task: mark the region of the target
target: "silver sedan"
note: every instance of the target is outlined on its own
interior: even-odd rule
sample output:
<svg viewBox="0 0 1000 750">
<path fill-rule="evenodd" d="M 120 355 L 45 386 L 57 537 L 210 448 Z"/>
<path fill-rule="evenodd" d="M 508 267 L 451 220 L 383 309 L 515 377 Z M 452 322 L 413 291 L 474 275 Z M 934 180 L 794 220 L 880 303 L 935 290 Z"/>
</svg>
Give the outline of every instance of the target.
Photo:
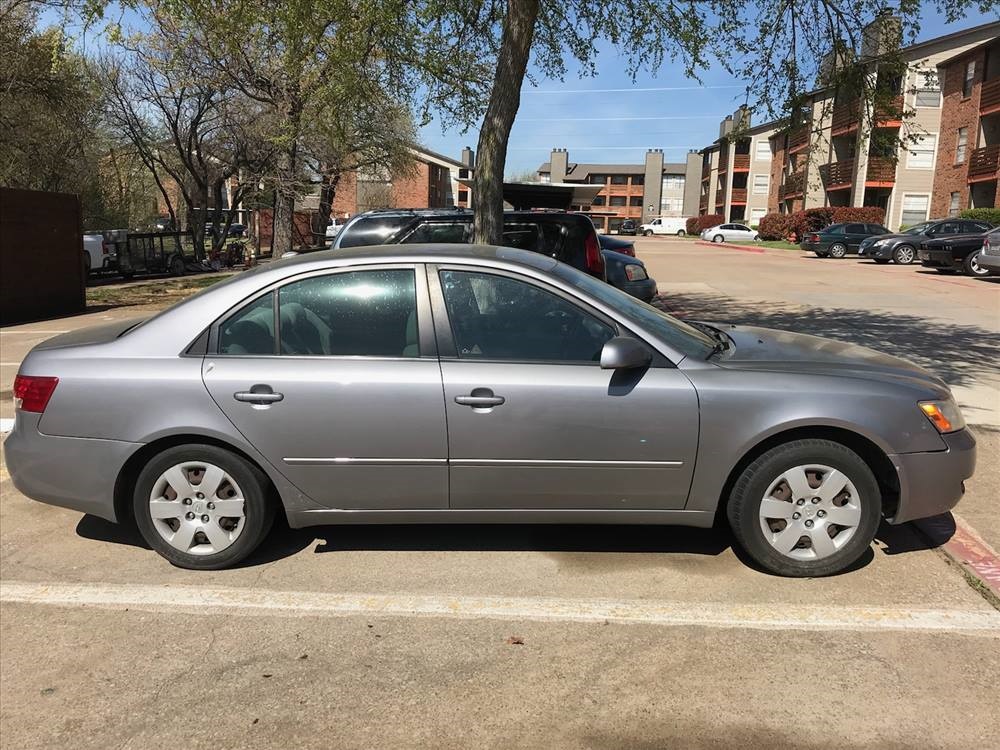
<svg viewBox="0 0 1000 750">
<path fill-rule="evenodd" d="M 117 323 L 58 336 L 39 345 L 25 358 L 15 382 L 16 423 L 4 447 L 14 485 L 31 498 L 137 526 L 149 545 L 177 566 L 218 569 L 243 559 L 262 542 L 277 511 L 292 525 L 408 522 L 672 524 L 706 527 L 727 518 L 737 542 L 761 568 L 783 575 L 812 576 L 841 572 L 868 549 L 881 517 L 895 524 L 943 512 L 956 505 L 974 468 L 975 444 L 945 383 L 910 363 L 850 344 L 765 329 L 681 322 L 577 270 L 538 254 L 502 248 L 433 245 L 329 251 L 281 261 L 241 274 L 142 322 Z"/>
</svg>

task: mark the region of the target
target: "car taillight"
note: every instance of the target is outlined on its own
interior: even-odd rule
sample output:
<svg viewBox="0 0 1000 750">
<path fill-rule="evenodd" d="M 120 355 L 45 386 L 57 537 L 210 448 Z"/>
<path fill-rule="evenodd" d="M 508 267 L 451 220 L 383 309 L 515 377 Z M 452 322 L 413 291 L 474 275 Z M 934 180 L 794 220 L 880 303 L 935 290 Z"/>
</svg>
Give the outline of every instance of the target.
<svg viewBox="0 0 1000 750">
<path fill-rule="evenodd" d="M 626 278 L 630 281 L 644 280 L 648 278 L 646 271 L 643 267 L 635 264 L 629 264 L 624 267 Z"/>
<path fill-rule="evenodd" d="M 818 234 L 812 234 L 809 239 L 809 242 L 814 243 L 818 243 L 820 242 L 820 238 Z"/>
<path fill-rule="evenodd" d="M 634 245 L 630 244 L 622 247 L 617 251 L 623 254 L 628 255 L 632 257 L 636 257 Z"/>
<path fill-rule="evenodd" d="M 110 254 L 110 247 L 111 243 L 107 242 L 103 242 L 102 245 L 102 255 L 106 255 Z"/>
<path fill-rule="evenodd" d="M 586 266 L 589 273 L 602 279 L 606 279 L 604 261 L 596 231 L 592 231 L 587 233 L 585 240 L 585 252 Z"/>
<path fill-rule="evenodd" d="M 58 378 L 42 376 L 27 376 L 18 374 L 15 378 L 13 389 L 13 394 L 15 407 L 23 411 L 43 413 L 58 383 Z"/>
</svg>

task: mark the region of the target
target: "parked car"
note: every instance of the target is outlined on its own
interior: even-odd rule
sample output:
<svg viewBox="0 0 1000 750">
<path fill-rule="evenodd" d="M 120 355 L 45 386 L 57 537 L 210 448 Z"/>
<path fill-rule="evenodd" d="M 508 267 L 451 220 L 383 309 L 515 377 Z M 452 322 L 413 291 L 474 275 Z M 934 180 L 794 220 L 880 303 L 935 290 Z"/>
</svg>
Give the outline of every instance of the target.
<svg viewBox="0 0 1000 750">
<path fill-rule="evenodd" d="M 346 224 L 348 220 L 343 218 L 332 218 L 325 231 L 325 237 L 328 242 L 332 242 L 339 232 Z"/>
<path fill-rule="evenodd" d="M 982 246 L 976 258 L 976 263 L 979 267 L 988 269 L 992 275 L 1000 275 L 1000 227 L 991 231 L 984 236 Z"/>
<path fill-rule="evenodd" d="M 818 257 L 844 258 L 848 253 L 858 253 L 861 242 L 869 237 L 890 234 L 889 230 L 880 224 L 852 223 L 842 223 L 828 226 L 816 232 L 806 233 L 800 245 L 801 250 L 814 252 Z"/>
<path fill-rule="evenodd" d="M 634 244 L 597 234 L 589 217 L 583 214 L 554 211 L 513 211 L 504 213 L 503 244 L 551 256 L 589 273 L 647 301 L 656 294 L 656 282 L 649 278 L 643 262 L 620 252 L 628 245 L 634 257 Z M 469 243 L 472 236 L 472 216 L 470 212 L 440 209 L 419 210 L 386 210 L 369 212 L 353 218 L 338 235 L 334 247 L 341 248 L 378 244 L 411 244 L 427 242 Z M 601 236 L 610 244 L 617 245 L 614 252 L 606 252 L 601 247 Z"/>
<path fill-rule="evenodd" d="M 759 236 L 756 231 L 745 225 L 734 223 L 727 223 L 708 228 L 702 231 L 700 236 L 702 240 L 711 241 L 716 243 L 731 242 L 738 242 L 755 241 L 759 240 Z"/>
<path fill-rule="evenodd" d="M 917 258 L 917 253 L 921 244 L 931 239 L 952 235 L 977 232 L 982 233 L 992 226 L 984 222 L 961 219 L 947 219 L 924 222 L 913 226 L 900 233 L 868 238 L 861 243 L 858 254 L 860 258 L 872 258 L 876 263 L 884 264 L 890 261 L 904 265 L 913 263 Z"/>
<path fill-rule="evenodd" d="M 117 266 L 117 256 L 114 242 L 106 238 L 102 233 L 83 234 L 83 261 L 84 271 L 87 275 L 96 270 L 107 270 Z"/>
<path fill-rule="evenodd" d="M 641 225 L 640 230 L 644 236 L 659 235 L 668 235 L 685 236 L 687 217 L 657 217 L 649 222 Z"/>
<path fill-rule="evenodd" d="M 971 276 L 990 276 L 990 268 L 978 265 L 977 257 L 984 244 L 984 232 L 973 232 L 939 237 L 922 242 L 918 253 L 922 266 L 935 269 L 940 273 L 952 273 L 963 271 Z"/>
<path fill-rule="evenodd" d="M 58 336 L 36 346 L 24 360 L 14 381 L 15 425 L 4 446 L 13 485 L 30 498 L 114 521 L 134 521 L 147 544 L 177 566 L 206 570 L 232 566 L 258 548 L 278 511 L 295 527 L 330 523 L 499 522 L 670 524 L 711 527 L 720 513 L 751 560 L 770 572 L 791 576 L 821 576 L 843 571 L 867 552 L 882 517 L 895 524 L 948 511 L 958 502 L 975 463 L 975 441 L 945 383 L 914 364 L 848 343 L 754 327 L 684 323 L 579 270 L 540 253 L 509 248 L 430 244 L 322 251 L 268 264 L 220 283 L 143 322 L 119 321 Z"/>
<path fill-rule="evenodd" d="M 637 234 L 638 229 L 636 221 L 631 219 L 626 219 L 619 225 L 618 232 L 619 235 L 631 235 L 633 236 Z"/>
<path fill-rule="evenodd" d="M 609 235 L 599 234 L 598 237 L 602 249 L 620 253 L 634 257 L 636 257 L 634 241 L 625 240 Z"/>
</svg>

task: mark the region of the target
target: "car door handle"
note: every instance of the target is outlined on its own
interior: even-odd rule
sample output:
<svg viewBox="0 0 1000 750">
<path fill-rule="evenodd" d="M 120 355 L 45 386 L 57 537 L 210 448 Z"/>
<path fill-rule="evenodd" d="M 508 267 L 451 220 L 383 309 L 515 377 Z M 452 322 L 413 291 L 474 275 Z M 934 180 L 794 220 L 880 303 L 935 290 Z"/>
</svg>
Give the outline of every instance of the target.
<svg viewBox="0 0 1000 750">
<path fill-rule="evenodd" d="M 479 408 L 487 408 L 501 405 L 505 403 L 505 397 L 494 395 L 492 391 L 488 389 L 480 389 L 476 388 L 471 395 L 457 396 L 454 399 L 457 404 L 462 405 Z"/>
<path fill-rule="evenodd" d="M 280 393 L 273 392 L 270 386 L 264 385 L 253 385 L 249 391 L 238 392 L 234 393 L 234 399 L 241 402 L 261 405 L 274 403 L 283 400 L 284 396 Z"/>
</svg>

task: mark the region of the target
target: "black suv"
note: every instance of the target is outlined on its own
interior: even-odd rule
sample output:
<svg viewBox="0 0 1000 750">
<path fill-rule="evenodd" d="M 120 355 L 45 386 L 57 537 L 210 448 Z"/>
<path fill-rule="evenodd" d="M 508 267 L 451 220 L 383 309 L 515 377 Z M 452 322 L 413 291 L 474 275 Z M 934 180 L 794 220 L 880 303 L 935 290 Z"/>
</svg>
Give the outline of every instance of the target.
<svg viewBox="0 0 1000 750">
<path fill-rule="evenodd" d="M 554 211 L 513 211 L 504 213 L 503 245 L 542 253 L 608 282 L 637 298 L 647 301 L 656 294 L 656 284 L 646 273 L 644 264 L 636 258 L 601 248 L 597 232 L 590 219 L 586 215 Z M 472 213 L 457 209 L 387 209 L 366 212 L 353 217 L 338 233 L 333 249 L 383 244 L 454 243 L 470 243 L 472 236 Z"/>
<path fill-rule="evenodd" d="M 636 221 L 631 219 L 625 219 L 620 225 L 618 231 L 618 235 L 637 235 L 638 226 Z"/>
</svg>

